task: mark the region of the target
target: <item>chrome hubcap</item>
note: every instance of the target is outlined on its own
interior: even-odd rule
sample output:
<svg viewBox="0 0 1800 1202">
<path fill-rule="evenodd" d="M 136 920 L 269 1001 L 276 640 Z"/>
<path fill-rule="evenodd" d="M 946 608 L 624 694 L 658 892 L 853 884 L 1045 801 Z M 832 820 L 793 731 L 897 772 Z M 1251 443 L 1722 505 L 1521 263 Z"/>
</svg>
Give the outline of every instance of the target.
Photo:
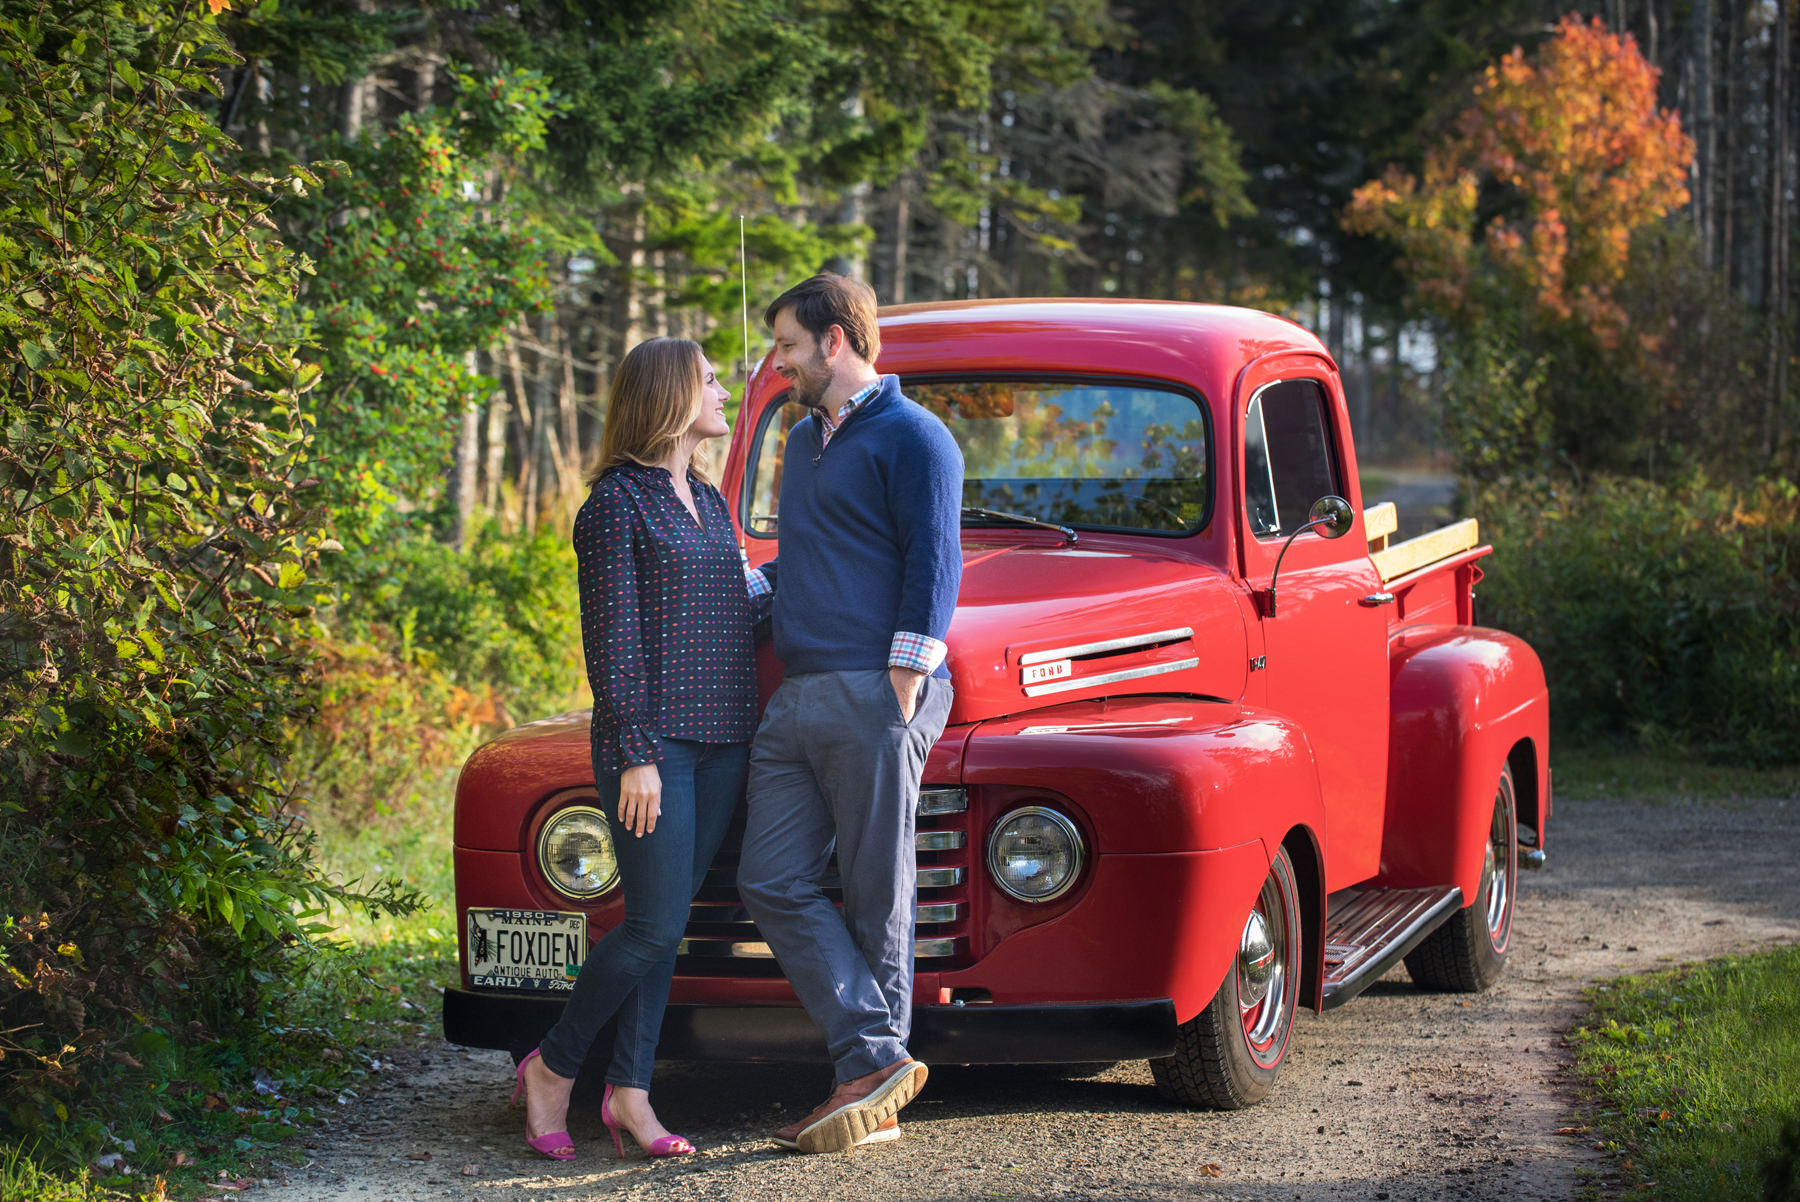
<svg viewBox="0 0 1800 1202">
<path fill-rule="evenodd" d="M 1517 835 L 1514 829 L 1511 801 L 1503 787 L 1496 799 L 1485 856 L 1483 875 L 1487 900 L 1485 918 L 1490 941 L 1498 949 L 1503 949 L 1509 935 L 1512 873 Z"/>
<path fill-rule="evenodd" d="M 1248 918 L 1242 935 L 1238 960 L 1240 1002 L 1244 1004 L 1253 1005 L 1262 1002 L 1267 995 L 1275 964 L 1275 950 L 1270 938 L 1267 924 L 1260 912 L 1253 911 Z"/>
<path fill-rule="evenodd" d="M 1280 884 L 1272 875 L 1265 883 L 1241 935 L 1235 975 L 1242 1028 L 1251 1057 L 1266 1068 L 1278 1063 L 1285 1049 L 1287 1028 L 1291 1011 L 1289 951 L 1291 916 Z"/>
</svg>

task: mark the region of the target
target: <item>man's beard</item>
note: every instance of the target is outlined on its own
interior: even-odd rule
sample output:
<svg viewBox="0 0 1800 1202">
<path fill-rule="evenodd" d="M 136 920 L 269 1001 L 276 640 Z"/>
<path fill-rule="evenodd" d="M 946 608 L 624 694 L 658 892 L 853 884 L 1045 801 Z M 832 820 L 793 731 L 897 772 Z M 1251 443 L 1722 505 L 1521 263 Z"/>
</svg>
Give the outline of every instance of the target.
<svg viewBox="0 0 1800 1202">
<path fill-rule="evenodd" d="M 825 393 L 832 381 L 828 364 L 822 354 L 817 354 L 813 360 L 794 372 L 790 385 L 794 399 L 809 409 L 823 411 Z"/>
</svg>

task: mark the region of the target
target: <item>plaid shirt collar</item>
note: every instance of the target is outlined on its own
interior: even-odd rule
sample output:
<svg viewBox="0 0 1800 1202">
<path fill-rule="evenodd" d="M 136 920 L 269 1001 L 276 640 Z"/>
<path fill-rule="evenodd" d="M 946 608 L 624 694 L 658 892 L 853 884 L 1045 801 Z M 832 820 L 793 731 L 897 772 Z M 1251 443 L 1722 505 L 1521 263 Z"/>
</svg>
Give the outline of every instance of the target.
<svg viewBox="0 0 1800 1202">
<path fill-rule="evenodd" d="M 817 410 L 820 419 L 822 440 L 828 441 L 830 437 L 848 418 L 858 408 L 877 392 L 885 381 L 883 376 L 852 395 L 838 409 L 834 418 L 822 410 Z"/>
</svg>

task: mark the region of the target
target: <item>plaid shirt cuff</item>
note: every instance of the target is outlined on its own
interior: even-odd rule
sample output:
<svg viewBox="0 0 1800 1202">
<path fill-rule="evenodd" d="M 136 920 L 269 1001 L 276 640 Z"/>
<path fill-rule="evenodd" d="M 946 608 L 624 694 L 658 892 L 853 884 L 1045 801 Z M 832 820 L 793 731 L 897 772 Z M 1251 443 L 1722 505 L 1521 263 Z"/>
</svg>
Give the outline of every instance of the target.
<svg viewBox="0 0 1800 1202">
<path fill-rule="evenodd" d="M 773 591 L 763 571 L 755 568 L 746 568 L 746 581 L 749 599 L 753 601 L 772 596 Z"/>
<path fill-rule="evenodd" d="M 890 667 L 900 667 L 927 674 L 931 673 L 946 659 L 947 645 L 943 642 L 924 635 L 908 632 L 895 632 L 891 643 L 888 663 Z"/>
</svg>

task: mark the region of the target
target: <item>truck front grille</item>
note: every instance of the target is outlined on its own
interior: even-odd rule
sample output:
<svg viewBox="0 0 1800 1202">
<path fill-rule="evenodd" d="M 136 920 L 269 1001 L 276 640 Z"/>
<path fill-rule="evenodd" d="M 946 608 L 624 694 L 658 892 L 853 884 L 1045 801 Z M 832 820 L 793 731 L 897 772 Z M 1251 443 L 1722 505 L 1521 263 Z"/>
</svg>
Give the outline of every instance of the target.
<svg viewBox="0 0 1800 1202">
<path fill-rule="evenodd" d="M 967 956 L 968 892 L 971 867 L 966 793 L 959 789 L 928 787 L 921 791 L 915 842 L 918 871 L 917 887 L 915 961 L 920 969 L 956 967 Z M 740 822 L 728 834 L 692 906 L 685 936 L 678 948 L 677 975 L 688 976 L 774 977 L 782 975 L 774 956 L 747 913 L 736 888 L 736 873 L 743 831 Z M 828 896 L 841 907 L 841 884 L 834 855 L 821 884 Z"/>
</svg>

